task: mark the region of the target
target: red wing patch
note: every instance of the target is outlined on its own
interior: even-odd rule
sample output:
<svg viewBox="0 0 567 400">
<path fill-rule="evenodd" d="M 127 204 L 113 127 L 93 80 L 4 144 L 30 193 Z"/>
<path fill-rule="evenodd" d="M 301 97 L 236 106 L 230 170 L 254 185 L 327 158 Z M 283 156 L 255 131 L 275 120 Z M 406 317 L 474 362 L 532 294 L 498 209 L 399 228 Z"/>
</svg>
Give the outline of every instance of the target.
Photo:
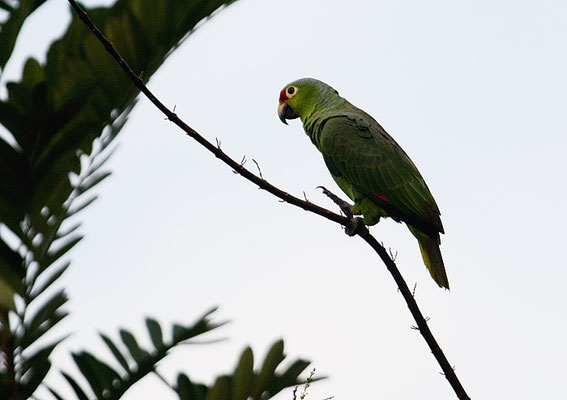
<svg viewBox="0 0 567 400">
<path fill-rule="evenodd" d="M 379 199 L 384 201 L 387 202 L 389 201 L 386 195 L 382 194 L 380 195 L 376 193 L 373 193 L 373 195 L 374 195 Z"/>
</svg>

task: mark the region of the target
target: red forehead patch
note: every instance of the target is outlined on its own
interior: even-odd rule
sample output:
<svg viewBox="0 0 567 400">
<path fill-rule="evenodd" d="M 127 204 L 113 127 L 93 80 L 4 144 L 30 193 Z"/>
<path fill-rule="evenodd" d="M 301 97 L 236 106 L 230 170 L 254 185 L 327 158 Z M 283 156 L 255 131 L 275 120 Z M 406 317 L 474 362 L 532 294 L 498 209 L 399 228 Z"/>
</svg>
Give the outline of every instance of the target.
<svg viewBox="0 0 567 400">
<path fill-rule="evenodd" d="M 285 94 L 285 89 L 282 89 L 280 93 L 279 100 L 280 103 L 287 101 L 288 98 L 287 97 L 286 92 Z"/>
</svg>

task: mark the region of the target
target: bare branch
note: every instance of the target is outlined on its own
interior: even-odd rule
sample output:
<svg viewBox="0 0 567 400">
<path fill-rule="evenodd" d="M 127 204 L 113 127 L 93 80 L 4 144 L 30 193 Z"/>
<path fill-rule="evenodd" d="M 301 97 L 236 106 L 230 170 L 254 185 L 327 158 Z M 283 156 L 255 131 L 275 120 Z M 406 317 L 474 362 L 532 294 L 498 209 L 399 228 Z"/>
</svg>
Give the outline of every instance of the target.
<svg viewBox="0 0 567 400">
<path fill-rule="evenodd" d="M 309 202 L 298 198 L 274 186 L 263 179 L 258 163 L 253 160 L 259 171 L 259 177 L 244 167 L 243 163 L 237 162 L 220 149 L 221 142 L 216 139 L 216 147 L 183 121 L 172 111 L 167 108 L 145 85 L 141 78 L 128 65 L 102 33 L 91 21 L 84 10 L 73 0 L 68 0 L 71 5 L 77 13 L 79 17 L 99 40 L 140 91 L 161 111 L 165 114 L 168 119 L 178 126 L 188 135 L 236 172 L 259 187 L 286 202 L 340 224 L 348 228 L 352 228 L 352 220 Z M 382 260 L 393 277 L 413 316 L 420 332 L 426 341 L 442 369 L 443 373 L 460 400 L 470 400 L 451 366 L 430 330 L 425 319 L 421 313 L 413 296 L 397 267 L 385 248 L 371 235 L 366 226 L 356 228 L 356 233 L 371 246 Z"/>
</svg>

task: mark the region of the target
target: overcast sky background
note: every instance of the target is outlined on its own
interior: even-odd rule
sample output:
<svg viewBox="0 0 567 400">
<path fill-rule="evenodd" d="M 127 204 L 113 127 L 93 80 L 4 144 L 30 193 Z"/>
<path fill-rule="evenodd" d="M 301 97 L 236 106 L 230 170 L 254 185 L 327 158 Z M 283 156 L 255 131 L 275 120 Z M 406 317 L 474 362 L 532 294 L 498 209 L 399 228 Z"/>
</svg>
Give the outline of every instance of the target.
<svg viewBox="0 0 567 400">
<path fill-rule="evenodd" d="M 322 184 L 339 193 L 320 156 L 304 134 L 299 120 L 283 126 L 276 115 L 278 93 L 285 84 L 299 77 L 313 76 L 334 86 L 344 97 L 373 115 L 402 146 L 420 169 L 439 205 L 446 232 L 441 243 L 452 291 L 439 290 L 424 268 L 417 243 L 405 226 L 386 220 L 370 231 L 398 254 L 397 262 L 410 287 L 417 283 L 416 298 L 435 335 L 472 399 L 549 399 L 562 397 L 567 370 L 566 307 L 567 258 L 565 252 L 567 61 L 567 3 L 563 1 L 298 1 L 239 0 L 196 31 L 151 79 L 150 88 L 184 120 L 239 161 L 244 155 L 259 162 L 264 178 L 283 189 L 321 205 L 336 209 L 315 187 Z M 226 342 L 177 350 L 160 367 L 169 379 L 182 369 L 195 381 L 210 383 L 214 376 L 232 370 L 243 347 L 251 344 L 258 360 L 273 341 L 283 336 L 289 358 L 305 357 L 328 379 L 312 386 L 309 399 L 443 399 L 456 398 L 419 333 L 411 328 L 414 322 L 387 269 L 360 238 L 349 238 L 333 223 L 281 202 L 239 177 L 167 121 L 145 98 L 141 98 L 119 138 L 120 148 L 108 165 L 115 174 L 97 190 L 101 198 L 80 216 L 86 238 L 71 254 L 73 264 L 63 281 L 72 300 L 66 308 L 72 313 L 57 331 L 75 333 L 55 352 L 55 369 L 73 370 L 69 350 L 89 349 L 106 358 L 106 349 L 95 332 L 102 331 L 116 339 L 119 326 L 129 328 L 145 339 L 144 316 L 152 315 L 167 326 L 173 321 L 189 322 L 214 305 L 221 306 L 216 318 L 233 321 L 208 338 L 228 337 Z M 49 42 L 63 33 L 70 15 L 67 1 L 48 2 L 27 23 L 1 84 L 20 77 L 23 60 L 31 53 L 42 60 Z M 174 395 L 152 376 L 126 394 L 126 400 L 175 399 Z M 65 384 L 54 373 L 49 380 L 57 386 Z M 291 388 L 276 398 L 292 400 Z"/>
</svg>

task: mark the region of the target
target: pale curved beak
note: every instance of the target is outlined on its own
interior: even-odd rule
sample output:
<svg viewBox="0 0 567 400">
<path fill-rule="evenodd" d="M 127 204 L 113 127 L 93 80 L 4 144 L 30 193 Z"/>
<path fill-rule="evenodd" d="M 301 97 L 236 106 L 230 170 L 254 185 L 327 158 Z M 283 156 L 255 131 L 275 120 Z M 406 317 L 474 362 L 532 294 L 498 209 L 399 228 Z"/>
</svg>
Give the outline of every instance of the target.
<svg viewBox="0 0 567 400">
<path fill-rule="evenodd" d="M 298 118 L 298 116 L 288 104 L 284 102 L 281 102 L 278 107 L 278 115 L 280 119 L 283 123 L 287 125 L 287 119 L 293 119 Z"/>
</svg>

